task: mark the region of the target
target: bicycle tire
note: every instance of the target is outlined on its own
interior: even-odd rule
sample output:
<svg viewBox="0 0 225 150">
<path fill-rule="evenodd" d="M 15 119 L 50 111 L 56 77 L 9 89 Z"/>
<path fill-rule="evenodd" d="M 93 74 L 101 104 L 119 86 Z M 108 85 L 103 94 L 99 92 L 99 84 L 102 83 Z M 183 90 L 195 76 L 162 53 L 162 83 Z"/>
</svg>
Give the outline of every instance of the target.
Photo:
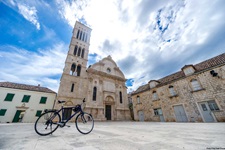
<svg viewBox="0 0 225 150">
<path fill-rule="evenodd" d="M 87 134 L 89 133 L 93 130 L 94 126 L 94 120 L 91 114 L 89 114 L 84 112 L 84 113 L 79 114 L 76 118 L 75 121 L 76 127 L 79 132 L 83 134 Z"/>
<path fill-rule="evenodd" d="M 59 125 L 58 123 L 61 122 L 61 117 L 59 113 L 54 111 L 50 111 L 46 112 L 40 115 L 38 119 L 36 120 L 34 128 L 35 128 L 36 133 L 42 136 L 45 136 L 51 134 L 57 129 Z"/>
</svg>

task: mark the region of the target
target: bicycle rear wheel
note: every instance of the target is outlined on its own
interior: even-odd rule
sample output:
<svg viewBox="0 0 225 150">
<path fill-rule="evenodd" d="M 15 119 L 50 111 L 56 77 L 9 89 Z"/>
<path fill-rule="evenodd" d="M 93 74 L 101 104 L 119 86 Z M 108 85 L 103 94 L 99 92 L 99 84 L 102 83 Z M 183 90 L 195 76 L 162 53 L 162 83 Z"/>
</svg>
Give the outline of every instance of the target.
<svg viewBox="0 0 225 150">
<path fill-rule="evenodd" d="M 79 114 L 76 118 L 75 121 L 76 127 L 79 132 L 83 134 L 87 134 L 91 132 L 93 129 L 94 125 L 94 121 L 93 117 L 89 114 L 84 112 L 84 113 Z"/>
<path fill-rule="evenodd" d="M 58 112 L 52 111 L 48 111 L 48 112 L 41 114 L 41 116 L 36 120 L 34 128 L 35 128 L 36 133 L 42 136 L 45 136 L 50 134 L 54 132 L 58 127 L 59 126 L 58 123 L 61 122 L 61 118 Z"/>
</svg>

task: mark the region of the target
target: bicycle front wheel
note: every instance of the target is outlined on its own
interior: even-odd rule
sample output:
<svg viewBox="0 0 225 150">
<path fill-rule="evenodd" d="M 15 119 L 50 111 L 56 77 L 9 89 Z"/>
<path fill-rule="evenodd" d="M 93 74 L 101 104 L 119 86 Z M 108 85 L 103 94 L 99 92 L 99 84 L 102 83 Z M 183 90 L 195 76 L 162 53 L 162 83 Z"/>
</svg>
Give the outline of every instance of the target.
<svg viewBox="0 0 225 150">
<path fill-rule="evenodd" d="M 94 121 L 93 117 L 89 114 L 84 112 L 84 113 L 79 114 L 76 118 L 75 121 L 76 127 L 79 132 L 83 134 L 87 134 L 91 132 L 93 129 L 94 125 Z"/>
<path fill-rule="evenodd" d="M 61 118 L 58 112 L 53 111 L 49 111 L 49 112 L 44 113 L 40 115 L 38 119 L 36 120 L 34 128 L 35 128 L 36 133 L 42 136 L 44 136 L 48 135 L 52 133 L 57 129 L 59 125 L 58 123 L 61 122 Z"/>
</svg>

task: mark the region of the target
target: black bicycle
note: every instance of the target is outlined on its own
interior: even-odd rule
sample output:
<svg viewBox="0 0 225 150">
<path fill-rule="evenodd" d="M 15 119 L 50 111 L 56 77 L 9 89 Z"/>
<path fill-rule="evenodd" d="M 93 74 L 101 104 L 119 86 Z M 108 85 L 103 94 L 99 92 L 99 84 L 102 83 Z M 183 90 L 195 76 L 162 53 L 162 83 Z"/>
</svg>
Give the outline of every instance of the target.
<svg viewBox="0 0 225 150">
<path fill-rule="evenodd" d="M 45 112 L 41 114 L 37 120 L 36 121 L 34 126 L 36 133 L 42 136 L 45 136 L 53 133 L 59 127 L 65 127 L 63 126 L 71 127 L 65 124 L 72 119 L 76 114 L 75 124 L 78 131 L 83 134 L 87 134 L 91 132 L 93 130 L 94 124 L 94 120 L 91 114 L 87 113 L 83 111 L 82 106 L 84 106 L 85 100 L 86 99 L 83 99 L 83 103 L 72 107 L 63 107 L 63 103 L 65 103 L 65 101 L 59 101 L 58 99 L 58 103 L 62 104 L 61 109 L 59 110 L 45 110 Z M 62 110 L 62 120 L 60 113 Z M 75 113 L 71 114 L 72 110 Z"/>
</svg>

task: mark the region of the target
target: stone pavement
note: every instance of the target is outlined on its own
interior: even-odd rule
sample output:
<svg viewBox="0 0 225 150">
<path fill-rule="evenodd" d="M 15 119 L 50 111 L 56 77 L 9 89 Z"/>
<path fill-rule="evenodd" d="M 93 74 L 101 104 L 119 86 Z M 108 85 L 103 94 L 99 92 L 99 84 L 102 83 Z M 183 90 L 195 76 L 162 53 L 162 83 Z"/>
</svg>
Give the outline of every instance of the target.
<svg viewBox="0 0 225 150">
<path fill-rule="evenodd" d="M 40 136 L 34 132 L 34 124 L 17 123 L 13 124 L 0 124 L 0 149 L 19 150 L 59 150 L 149 150 L 168 149 L 175 150 L 184 149 L 188 150 L 211 149 L 225 149 L 225 123 L 169 123 L 147 122 L 95 122 L 94 130 L 89 135 L 81 135 L 76 129 L 74 123 L 70 123 L 70 127 L 58 128 L 52 135 L 46 136 Z"/>
</svg>

